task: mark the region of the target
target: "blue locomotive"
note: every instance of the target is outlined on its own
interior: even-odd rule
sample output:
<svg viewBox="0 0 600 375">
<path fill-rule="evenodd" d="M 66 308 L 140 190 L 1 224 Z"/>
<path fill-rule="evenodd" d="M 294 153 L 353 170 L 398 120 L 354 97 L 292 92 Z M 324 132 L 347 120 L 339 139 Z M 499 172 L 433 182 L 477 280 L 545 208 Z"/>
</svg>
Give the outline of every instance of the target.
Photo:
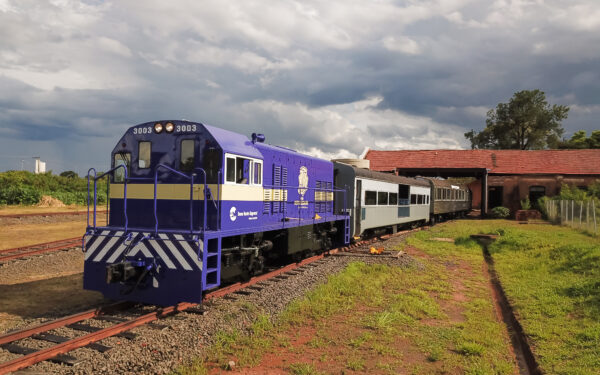
<svg viewBox="0 0 600 375">
<path fill-rule="evenodd" d="M 465 193 L 447 194 L 431 181 L 384 174 L 316 158 L 285 148 L 266 144 L 263 134 L 253 134 L 252 138 L 197 122 L 181 121 L 157 121 L 130 127 L 111 152 L 111 170 L 98 176 L 92 168 L 88 173 L 88 190 L 94 189 L 88 207 L 88 226 L 82 243 L 85 255 L 83 288 L 102 292 L 107 298 L 163 305 L 181 302 L 201 302 L 204 291 L 216 288 L 223 283 L 247 279 L 269 268 L 349 243 L 353 238 L 395 231 L 403 226 L 425 223 L 436 216 L 435 206 L 438 202 L 452 208 L 443 215 L 463 212 L 470 207 L 469 193 L 464 187 L 452 186 Z M 108 225 L 97 226 L 96 181 L 108 177 Z M 456 200 L 465 203 L 448 206 L 446 200 Z"/>
<path fill-rule="evenodd" d="M 183 301 L 200 302 L 204 291 L 218 287 L 222 281 L 245 279 L 262 272 L 266 265 L 276 264 L 287 259 L 295 260 L 349 241 L 349 215 L 343 207 L 334 208 L 334 193 L 345 193 L 333 188 L 333 163 L 264 143 L 264 135 L 254 134 L 251 140 L 242 135 L 200 123 L 184 121 L 161 121 L 131 126 L 112 151 L 112 169 L 98 177 L 93 169 L 88 174 L 88 181 L 94 180 L 94 213 L 84 238 L 84 288 L 101 292 L 108 298 L 129 300 L 162 305 L 168 305 Z M 96 181 L 106 176 L 110 179 L 108 226 L 96 226 Z"/>
</svg>

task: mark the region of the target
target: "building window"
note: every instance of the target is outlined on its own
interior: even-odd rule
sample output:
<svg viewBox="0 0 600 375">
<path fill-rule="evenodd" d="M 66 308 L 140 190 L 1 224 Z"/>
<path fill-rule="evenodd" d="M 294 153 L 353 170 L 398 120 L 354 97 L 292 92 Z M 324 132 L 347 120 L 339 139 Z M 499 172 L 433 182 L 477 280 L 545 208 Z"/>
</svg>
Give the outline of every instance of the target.
<svg viewBox="0 0 600 375">
<path fill-rule="evenodd" d="M 151 154 L 151 142 L 146 141 L 142 141 L 138 143 L 138 168 L 141 169 L 145 169 L 150 168 Z"/>
</svg>

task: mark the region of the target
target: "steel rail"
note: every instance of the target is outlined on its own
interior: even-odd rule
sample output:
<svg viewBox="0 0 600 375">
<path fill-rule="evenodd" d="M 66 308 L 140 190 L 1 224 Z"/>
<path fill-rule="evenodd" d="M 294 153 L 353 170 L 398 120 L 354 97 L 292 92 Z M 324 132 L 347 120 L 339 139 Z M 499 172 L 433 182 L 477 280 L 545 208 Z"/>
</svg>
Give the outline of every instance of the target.
<svg viewBox="0 0 600 375">
<path fill-rule="evenodd" d="M 45 247 L 39 248 L 40 246 L 47 245 L 51 245 L 54 243 L 39 244 L 21 248 L 1 250 L 0 253 L 18 252 L 14 254 L 0 256 L 0 262 L 4 262 L 33 255 L 50 252 L 58 251 L 69 248 L 79 246 L 80 242 L 79 238 L 76 239 L 58 241 L 55 243 L 62 243 L 61 245 L 50 247 Z M 34 249 L 36 250 L 24 251 L 28 249 Z"/>
<path fill-rule="evenodd" d="M 175 313 L 180 312 L 198 304 L 185 302 L 176 305 L 158 309 L 153 312 L 138 317 L 71 340 L 0 364 L 0 375 L 25 368 L 37 363 L 71 351 L 76 349 L 129 330 Z M 376 239 L 360 241 L 348 247 L 336 248 L 320 254 L 252 278 L 248 281 L 236 283 L 205 294 L 203 300 L 220 298 L 252 285 L 288 272 L 295 269 L 322 259 L 326 256 L 347 250 L 352 247 L 368 244 L 377 241 Z M 5 335 L 0 337 L 0 345 L 28 337 L 34 334 L 46 331 L 83 320 L 98 317 L 101 313 L 99 308 L 63 318 L 31 328 Z M 401 234 L 389 235 L 387 238 Z"/>
<path fill-rule="evenodd" d="M 38 247 L 45 246 L 43 247 L 48 247 L 62 243 L 67 242 L 79 241 L 81 237 L 73 237 L 75 238 L 70 238 L 54 241 L 43 243 L 36 244 L 25 246 L 8 249 L 4 249 L 0 250 L 0 253 L 12 252 L 25 250 Z"/>
<path fill-rule="evenodd" d="M 15 218 L 30 217 L 43 216 L 41 217 L 50 216 L 74 216 L 83 215 L 87 213 L 87 211 L 73 211 L 71 212 L 58 212 L 38 213 L 34 213 L 12 214 L 0 214 L 0 219 L 5 218 Z M 98 213 L 105 213 L 108 211 L 98 211 Z"/>
<path fill-rule="evenodd" d="M 2 345 L 26 338 L 38 333 L 44 332 L 61 327 L 84 320 L 100 316 L 109 311 L 124 308 L 132 304 L 128 302 L 120 302 L 108 305 L 78 313 L 61 318 L 32 327 L 13 332 L 0 336 L 0 345 Z"/>
</svg>

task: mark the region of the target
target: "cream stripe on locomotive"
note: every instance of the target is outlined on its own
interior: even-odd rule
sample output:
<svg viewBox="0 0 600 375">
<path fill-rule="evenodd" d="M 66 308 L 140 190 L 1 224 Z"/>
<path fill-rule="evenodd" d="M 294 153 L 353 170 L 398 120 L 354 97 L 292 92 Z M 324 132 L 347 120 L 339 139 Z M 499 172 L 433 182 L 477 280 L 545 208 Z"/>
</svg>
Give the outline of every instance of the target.
<svg viewBox="0 0 600 375">
<path fill-rule="evenodd" d="M 220 195 L 220 199 L 226 201 L 287 201 L 288 193 L 288 189 L 263 188 L 259 186 L 223 184 L 222 185 L 210 184 L 208 186 L 215 201 Z M 190 186 L 185 184 L 157 184 L 157 199 L 178 200 L 189 200 L 190 196 Z M 128 184 L 127 189 L 127 195 L 128 199 L 154 199 L 154 184 Z M 110 199 L 123 199 L 124 195 L 124 184 L 110 184 Z M 315 201 L 333 201 L 334 197 L 333 192 L 321 191 L 316 190 L 315 193 Z M 204 200 L 204 188 L 203 184 L 194 185 L 194 191 L 193 196 L 194 200 Z"/>
</svg>

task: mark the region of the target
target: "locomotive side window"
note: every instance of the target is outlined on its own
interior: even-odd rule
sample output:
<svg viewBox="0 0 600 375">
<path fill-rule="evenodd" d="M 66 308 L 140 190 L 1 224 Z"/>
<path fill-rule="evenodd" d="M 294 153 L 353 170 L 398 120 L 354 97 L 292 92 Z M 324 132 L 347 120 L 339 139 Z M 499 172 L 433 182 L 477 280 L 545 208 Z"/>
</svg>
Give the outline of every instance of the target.
<svg viewBox="0 0 600 375">
<path fill-rule="evenodd" d="M 237 157 L 236 160 L 236 183 L 241 184 L 248 184 L 250 175 L 250 165 L 251 161 L 245 158 Z"/>
<path fill-rule="evenodd" d="M 207 183 L 213 184 L 216 183 L 221 183 L 218 180 L 222 154 L 218 149 L 211 147 L 212 148 L 205 149 L 203 157 L 202 162 L 203 167 L 206 173 L 206 177 Z M 203 183 L 201 176 L 198 182 Z"/>
<path fill-rule="evenodd" d="M 131 158 L 131 153 L 119 153 L 114 155 L 114 167 L 121 165 L 125 165 L 129 173 Z M 114 171 L 114 183 L 124 182 L 125 172 L 124 168 L 119 168 Z"/>
<path fill-rule="evenodd" d="M 194 169 L 195 165 L 195 142 L 193 139 L 181 140 L 180 161 L 180 170 L 183 171 L 190 172 Z"/>
<path fill-rule="evenodd" d="M 226 162 L 226 181 L 231 182 L 235 182 L 235 158 L 229 157 L 227 157 Z"/>
<path fill-rule="evenodd" d="M 145 141 L 140 141 L 138 144 L 138 167 L 139 169 L 143 169 L 150 168 L 151 156 L 151 142 Z"/>
<path fill-rule="evenodd" d="M 398 203 L 398 194 L 396 193 L 389 193 L 389 205 L 397 205 Z"/>
<path fill-rule="evenodd" d="M 377 204 L 380 205 L 387 205 L 388 203 L 388 193 L 386 192 L 378 192 L 377 195 Z"/>
<path fill-rule="evenodd" d="M 256 184 L 260 185 L 262 181 L 262 164 L 257 162 L 254 162 L 253 165 L 253 184 Z"/>
<path fill-rule="evenodd" d="M 373 191 L 365 191 L 365 205 L 376 205 L 377 203 L 377 192 Z"/>
</svg>

